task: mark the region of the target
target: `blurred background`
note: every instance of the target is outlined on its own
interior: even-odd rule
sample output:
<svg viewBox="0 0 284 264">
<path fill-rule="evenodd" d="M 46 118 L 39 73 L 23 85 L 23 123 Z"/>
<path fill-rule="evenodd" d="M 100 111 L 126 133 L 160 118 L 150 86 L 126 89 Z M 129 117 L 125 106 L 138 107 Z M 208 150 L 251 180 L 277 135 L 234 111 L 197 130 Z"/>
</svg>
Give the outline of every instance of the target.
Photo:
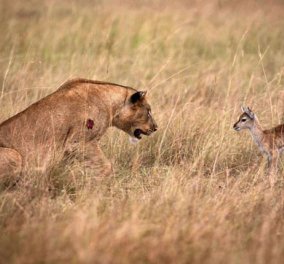
<svg viewBox="0 0 284 264">
<path fill-rule="evenodd" d="M 129 144 L 126 135 L 114 129 L 110 130 L 101 142 L 102 148 L 114 164 L 115 175 L 91 188 L 82 172 L 74 179 L 67 179 L 62 173 L 26 181 L 26 186 L 11 191 L 3 190 L 0 194 L 0 262 L 5 263 L 71 263 L 281 263 L 284 257 L 283 200 L 283 181 L 281 173 L 274 188 L 265 174 L 265 163 L 261 161 L 261 156 L 247 133 L 237 134 L 232 128 L 240 113 L 240 105 L 247 105 L 254 109 L 265 129 L 283 121 L 284 55 L 284 2 L 280 0 L 222 0 L 200 1 L 170 0 L 142 1 L 95 0 L 67 1 L 46 0 L 40 1 L 0 0 L 0 99 L 1 103 L 0 120 L 5 120 L 56 89 L 67 79 L 78 77 L 114 82 L 147 91 L 160 130 L 152 137 L 145 138 L 136 146 Z"/>
</svg>

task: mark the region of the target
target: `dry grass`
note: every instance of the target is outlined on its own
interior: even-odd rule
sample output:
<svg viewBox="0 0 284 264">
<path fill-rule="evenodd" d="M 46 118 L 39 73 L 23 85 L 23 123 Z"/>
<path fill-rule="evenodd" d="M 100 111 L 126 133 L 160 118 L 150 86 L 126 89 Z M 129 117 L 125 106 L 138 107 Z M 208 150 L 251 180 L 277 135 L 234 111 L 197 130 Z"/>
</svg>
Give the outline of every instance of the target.
<svg viewBox="0 0 284 264">
<path fill-rule="evenodd" d="M 55 173 L 52 177 L 43 179 L 33 175 L 26 175 L 24 184 L 12 190 L 0 192 L 0 263 L 231 263 L 282 263 L 284 258 L 284 182 L 281 172 L 273 188 L 265 174 L 265 165 L 247 133 L 237 134 L 231 128 L 238 115 L 240 104 L 248 104 L 257 112 L 260 120 L 267 127 L 283 121 L 284 25 L 284 8 L 280 1 L 178 1 L 174 4 L 169 1 L 70 1 L 11 1 L 1 0 L 0 5 L 0 33 L 1 121 L 9 117 L 55 89 L 68 78 L 78 76 L 121 83 L 148 90 L 159 129 L 155 136 L 145 139 L 137 146 L 130 145 L 125 134 L 112 128 L 102 142 L 104 151 L 113 161 L 116 172 L 113 178 L 103 180 L 91 189 L 86 178 L 79 173 L 75 180 L 66 179 L 63 173 Z"/>
</svg>

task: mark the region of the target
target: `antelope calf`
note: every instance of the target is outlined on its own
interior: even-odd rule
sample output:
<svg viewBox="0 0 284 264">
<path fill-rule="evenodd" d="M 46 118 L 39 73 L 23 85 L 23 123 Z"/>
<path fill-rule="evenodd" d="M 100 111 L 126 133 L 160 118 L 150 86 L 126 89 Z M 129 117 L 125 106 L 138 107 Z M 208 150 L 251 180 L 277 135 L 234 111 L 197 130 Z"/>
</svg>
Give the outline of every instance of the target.
<svg viewBox="0 0 284 264">
<path fill-rule="evenodd" d="M 241 107 L 243 113 L 240 116 L 238 121 L 234 124 L 233 128 L 237 131 L 244 129 L 249 129 L 250 132 L 254 141 L 260 150 L 263 155 L 267 158 L 269 170 L 270 173 L 276 173 L 280 154 L 284 151 L 284 124 L 279 125 L 271 129 L 267 130 L 263 130 L 256 116 L 249 107 Z"/>
</svg>

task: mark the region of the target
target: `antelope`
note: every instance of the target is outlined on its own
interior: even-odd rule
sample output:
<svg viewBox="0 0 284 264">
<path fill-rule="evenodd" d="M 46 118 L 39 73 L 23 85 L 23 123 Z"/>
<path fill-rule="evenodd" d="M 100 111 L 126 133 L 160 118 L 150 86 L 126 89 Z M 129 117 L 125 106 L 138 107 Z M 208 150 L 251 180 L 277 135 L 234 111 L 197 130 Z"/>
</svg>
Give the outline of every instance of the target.
<svg viewBox="0 0 284 264">
<path fill-rule="evenodd" d="M 241 107 L 243 113 L 240 116 L 238 121 L 234 124 L 233 128 L 238 131 L 245 129 L 249 129 L 252 136 L 253 140 L 256 144 L 261 152 L 267 159 L 269 171 L 271 173 L 276 173 L 278 164 L 279 158 L 284 149 L 284 124 L 281 124 L 273 128 L 267 130 L 263 130 L 256 116 L 252 110 L 248 107 Z"/>
</svg>

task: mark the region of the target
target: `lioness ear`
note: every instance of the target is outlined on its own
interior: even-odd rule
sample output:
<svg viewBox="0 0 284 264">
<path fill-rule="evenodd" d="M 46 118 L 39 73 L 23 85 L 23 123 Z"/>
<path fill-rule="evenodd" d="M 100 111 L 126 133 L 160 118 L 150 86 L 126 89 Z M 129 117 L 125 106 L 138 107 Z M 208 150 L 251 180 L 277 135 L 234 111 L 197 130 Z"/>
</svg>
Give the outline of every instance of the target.
<svg viewBox="0 0 284 264">
<path fill-rule="evenodd" d="M 135 103 L 143 99 L 143 97 L 144 99 L 147 92 L 145 91 L 139 91 L 135 93 L 130 97 L 130 102 L 134 104 Z"/>
</svg>

